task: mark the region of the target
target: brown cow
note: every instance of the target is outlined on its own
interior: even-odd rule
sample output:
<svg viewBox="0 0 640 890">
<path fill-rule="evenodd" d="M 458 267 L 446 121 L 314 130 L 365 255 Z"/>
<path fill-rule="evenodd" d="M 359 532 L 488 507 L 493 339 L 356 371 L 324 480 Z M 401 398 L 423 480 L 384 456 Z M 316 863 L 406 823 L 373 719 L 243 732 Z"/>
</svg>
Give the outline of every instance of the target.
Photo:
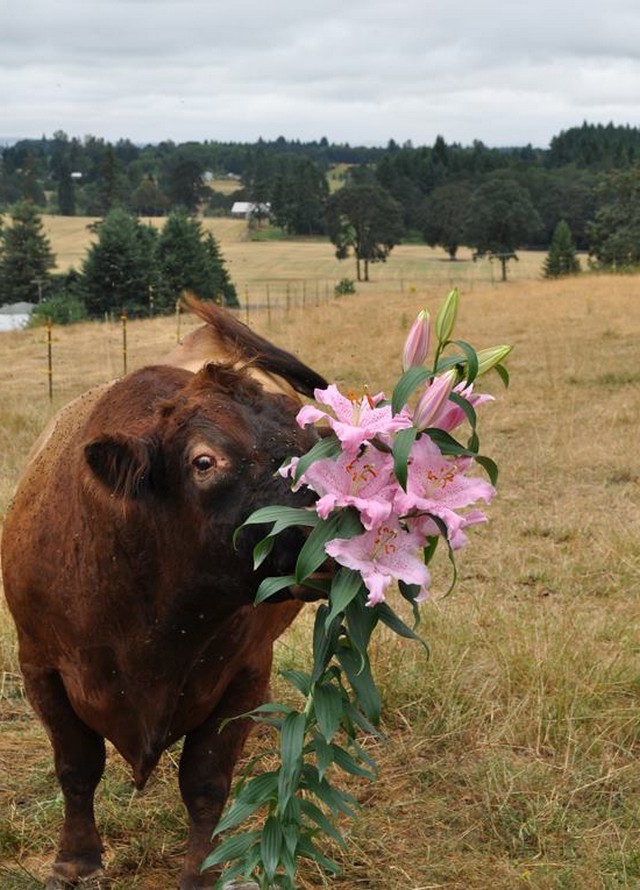
<svg viewBox="0 0 640 890">
<path fill-rule="evenodd" d="M 275 640 L 302 608 L 294 593 L 254 608 L 252 604 L 260 577 L 291 571 L 302 540 L 297 531 L 278 544 L 261 573 L 253 572 L 251 553 L 256 534 L 242 533 L 234 550 L 232 531 L 256 508 L 270 503 L 307 504 L 306 496 L 292 493 L 275 471 L 287 456 L 307 451 L 314 439 L 294 423 L 300 399 L 269 392 L 238 364 L 250 360 L 255 373 L 281 376 L 307 395 L 324 380 L 292 356 L 263 341 L 222 310 L 194 306 L 212 327 L 195 333 L 170 361 L 201 364 L 213 350 L 231 360 L 194 371 L 166 364 L 144 368 L 71 403 L 52 424 L 29 463 L 4 525 L 2 560 L 6 596 L 18 630 L 20 660 L 27 695 L 46 728 L 53 746 L 56 772 L 65 798 L 65 817 L 57 856 L 47 887 L 102 886 L 102 847 L 93 816 L 93 796 L 105 764 L 105 739 L 109 739 L 131 766 L 136 786 L 142 788 L 166 747 L 185 736 L 179 771 L 180 791 L 189 815 L 189 842 L 179 885 L 182 890 L 213 887 L 218 875 L 199 871 L 211 847 L 211 834 L 227 798 L 233 768 L 247 736 L 249 720 L 235 720 L 219 731 L 222 719 L 244 713 L 265 700 Z"/>
</svg>

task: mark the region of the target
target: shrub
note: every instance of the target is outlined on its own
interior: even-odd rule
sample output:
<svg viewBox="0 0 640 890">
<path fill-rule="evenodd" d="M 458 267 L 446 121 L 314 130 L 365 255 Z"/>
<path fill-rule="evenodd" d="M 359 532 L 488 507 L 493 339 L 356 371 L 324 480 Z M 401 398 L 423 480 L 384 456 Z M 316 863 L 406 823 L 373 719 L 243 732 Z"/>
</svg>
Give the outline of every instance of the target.
<svg viewBox="0 0 640 890">
<path fill-rule="evenodd" d="M 334 286 L 334 293 L 336 297 L 346 295 L 356 294 L 355 284 L 353 280 L 348 278 L 343 278 Z"/>
</svg>

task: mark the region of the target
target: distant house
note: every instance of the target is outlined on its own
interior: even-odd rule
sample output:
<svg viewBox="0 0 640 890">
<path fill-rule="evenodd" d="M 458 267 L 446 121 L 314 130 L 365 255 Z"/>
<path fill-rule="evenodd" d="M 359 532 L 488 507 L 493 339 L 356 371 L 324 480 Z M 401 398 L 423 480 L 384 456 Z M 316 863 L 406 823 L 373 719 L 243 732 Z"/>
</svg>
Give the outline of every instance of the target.
<svg viewBox="0 0 640 890">
<path fill-rule="evenodd" d="M 266 218 L 270 217 L 271 209 L 270 203 L 258 203 L 237 201 L 232 204 L 231 213 L 232 217 L 239 218 L 250 219 L 254 217 L 259 218 Z"/>
<path fill-rule="evenodd" d="M 28 324 L 34 304 L 26 302 L 20 302 L 12 304 L 5 304 L 0 307 L 0 332 L 23 329 Z"/>
</svg>

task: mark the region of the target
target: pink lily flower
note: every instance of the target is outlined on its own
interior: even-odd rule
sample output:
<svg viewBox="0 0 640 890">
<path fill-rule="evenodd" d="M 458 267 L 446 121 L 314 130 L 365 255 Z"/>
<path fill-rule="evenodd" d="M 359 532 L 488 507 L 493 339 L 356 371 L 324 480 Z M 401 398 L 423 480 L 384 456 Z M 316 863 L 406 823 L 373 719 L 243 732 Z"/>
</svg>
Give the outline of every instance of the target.
<svg viewBox="0 0 640 890">
<path fill-rule="evenodd" d="M 404 344 L 402 359 L 402 368 L 404 372 L 414 366 L 419 366 L 423 364 L 427 356 L 429 350 L 431 331 L 430 319 L 428 311 L 424 309 L 418 315 L 411 327 Z"/>
<path fill-rule="evenodd" d="M 425 389 L 416 406 L 413 417 L 413 424 L 419 430 L 424 430 L 431 426 L 440 426 L 439 418 L 446 409 L 449 396 L 453 389 L 457 374 L 456 370 L 451 370 L 434 378 Z"/>
<path fill-rule="evenodd" d="M 327 405 L 333 413 L 328 412 L 311 405 L 303 406 L 298 413 L 297 420 L 300 427 L 326 419 L 341 442 L 345 451 L 353 455 L 363 443 L 368 443 L 376 436 L 385 437 L 411 424 L 408 418 L 402 415 L 393 416 L 390 405 L 377 406 L 385 397 L 383 393 L 372 396 L 366 394 L 360 397 L 348 398 L 341 393 L 335 385 L 331 384 L 324 390 L 315 390 L 314 397 L 320 404 Z"/>
<path fill-rule="evenodd" d="M 471 464 L 470 458 L 453 458 L 444 456 L 428 436 L 421 436 L 413 445 L 409 460 L 406 492 L 398 487 L 393 507 L 399 515 L 408 516 L 419 514 L 428 514 L 440 518 L 446 525 L 450 542 L 463 540 L 459 536 L 465 524 L 464 517 L 455 511 L 473 504 L 478 500 L 490 501 L 495 493 L 494 487 L 483 479 L 464 475 Z"/>
<path fill-rule="evenodd" d="M 488 521 L 486 514 L 479 510 L 472 510 L 462 515 L 457 514 L 457 521 L 450 521 L 447 527 L 447 538 L 452 550 L 462 549 L 468 542 L 468 538 L 463 530 L 467 527 Z M 430 515 L 418 514 L 418 515 L 406 517 L 404 521 L 410 529 L 419 532 L 424 539 L 441 535 L 440 530 Z"/>
<path fill-rule="evenodd" d="M 392 479 L 393 461 L 390 455 L 369 446 L 361 455 L 342 453 L 337 460 L 325 459 L 314 461 L 299 480 L 321 496 L 314 506 L 321 519 L 326 519 L 334 508 L 352 506 L 357 509 L 365 529 L 370 529 L 387 520 L 392 511 L 393 496 L 397 485 Z"/>
<path fill-rule="evenodd" d="M 325 551 L 341 565 L 360 572 L 368 591 L 367 605 L 371 606 L 384 601 L 386 589 L 393 579 L 421 586 L 417 601 L 423 601 L 427 595 L 427 589 L 430 582 L 430 574 L 419 554 L 423 542 L 421 535 L 403 529 L 395 517 L 387 522 L 352 539 L 334 539 L 326 544 Z"/>
<path fill-rule="evenodd" d="M 448 432 L 452 431 L 462 424 L 466 420 L 466 416 L 461 408 L 453 402 L 449 401 L 443 405 L 442 410 L 437 418 L 437 422 L 431 425 Z M 453 388 L 453 391 L 470 403 L 474 408 L 480 405 L 494 400 L 493 396 L 486 394 L 473 394 L 473 384 L 466 385 L 462 382 Z"/>
</svg>

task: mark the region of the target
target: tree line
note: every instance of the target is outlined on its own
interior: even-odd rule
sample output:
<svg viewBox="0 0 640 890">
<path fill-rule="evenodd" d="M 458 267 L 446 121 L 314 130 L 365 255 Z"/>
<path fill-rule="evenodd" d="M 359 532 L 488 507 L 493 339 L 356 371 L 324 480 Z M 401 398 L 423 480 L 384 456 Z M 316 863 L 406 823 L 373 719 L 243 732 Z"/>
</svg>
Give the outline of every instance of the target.
<svg viewBox="0 0 640 890">
<path fill-rule="evenodd" d="M 144 266 L 148 252 L 153 271 L 163 254 L 158 234 L 135 220 L 145 216 L 167 216 L 167 231 L 171 231 L 176 217 L 184 227 L 197 214 L 227 215 L 234 200 L 246 200 L 261 208 L 269 207 L 270 222 L 289 235 L 329 237 L 339 258 L 355 257 L 357 278 L 368 280 L 370 263 L 383 262 L 397 243 L 409 239 L 443 247 L 454 260 L 460 246 L 470 247 L 476 256 L 498 257 L 504 266 L 520 247 L 549 249 L 560 226 L 562 243 L 571 251 L 587 250 L 596 265 L 620 268 L 639 264 L 640 129 L 586 124 L 555 136 L 547 151 L 531 147 L 492 149 L 477 141 L 470 146 L 448 144 L 440 135 L 431 146 L 397 145 L 392 139 L 384 149 L 330 145 L 326 139 L 304 143 L 280 139 L 247 144 L 211 142 L 138 146 L 123 138 L 114 144 L 92 136 L 79 140 L 59 131 L 50 139 L 24 140 L 3 149 L 0 161 L 0 211 L 29 202 L 40 211 L 100 216 L 108 234 L 107 218 L 117 211 L 126 215 L 130 240 L 146 244 L 137 260 Z M 4 254 L 1 289 L 7 299 L 21 291 L 15 287 L 16 263 L 11 257 L 11 236 L 7 230 L 0 241 Z M 167 302 L 165 287 L 169 277 L 166 264 L 152 273 L 148 285 L 160 310 Z M 208 179 L 228 177 L 238 186 L 228 195 L 210 189 Z M 335 176 L 335 164 L 342 164 L 340 188 L 330 187 L 328 174 Z M 200 231 L 200 251 L 216 254 L 217 245 L 208 244 Z M 84 303 L 94 311 L 86 293 L 87 271 L 83 270 Z M 576 269 L 569 259 L 557 268 Z M 138 294 L 131 300 L 138 308 L 144 301 Z M 220 288 L 214 276 L 208 290 Z"/>
<path fill-rule="evenodd" d="M 146 317 L 173 311 L 178 297 L 183 290 L 191 290 L 202 298 L 233 306 L 238 306 L 237 293 L 229 275 L 217 241 L 210 232 L 204 232 L 200 222 L 182 211 L 170 212 L 161 229 L 145 224 L 122 208 L 114 208 L 96 226 L 96 241 L 89 247 L 80 269 L 61 274 L 52 274 L 55 260 L 36 205 L 30 201 L 22 201 L 12 208 L 9 219 L 0 229 L 0 303 L 37 302 L 35 314 L 51 317 L 60 324 L 88 318 L 99 318 L 114 312 Z"/>
</svg>

